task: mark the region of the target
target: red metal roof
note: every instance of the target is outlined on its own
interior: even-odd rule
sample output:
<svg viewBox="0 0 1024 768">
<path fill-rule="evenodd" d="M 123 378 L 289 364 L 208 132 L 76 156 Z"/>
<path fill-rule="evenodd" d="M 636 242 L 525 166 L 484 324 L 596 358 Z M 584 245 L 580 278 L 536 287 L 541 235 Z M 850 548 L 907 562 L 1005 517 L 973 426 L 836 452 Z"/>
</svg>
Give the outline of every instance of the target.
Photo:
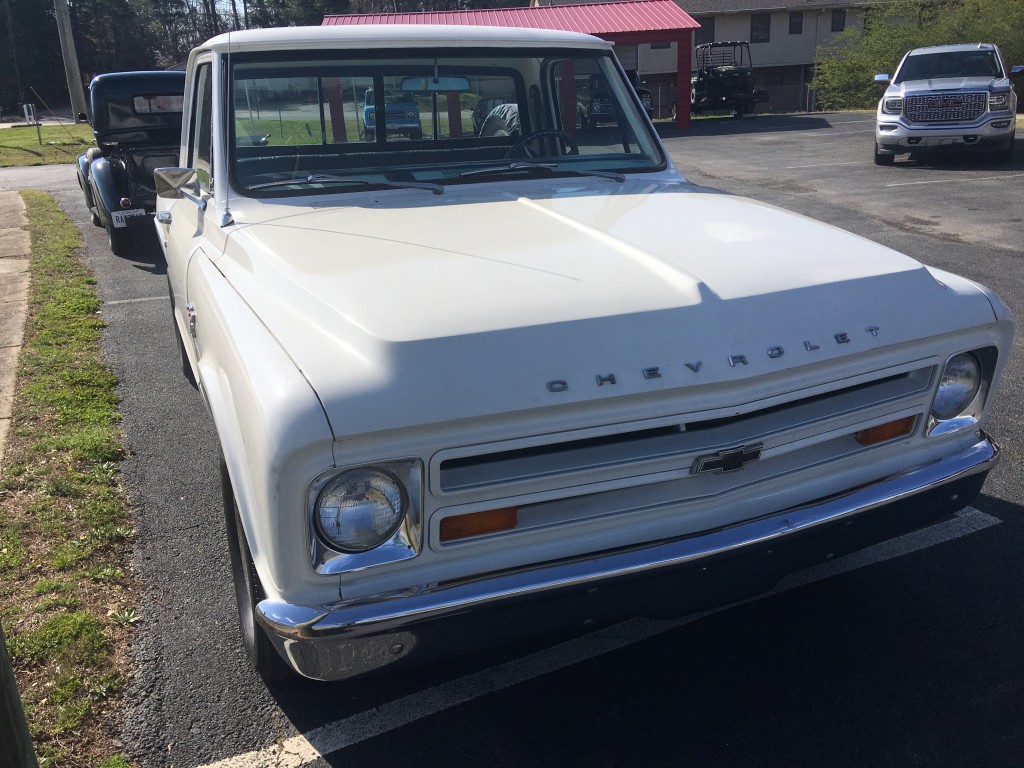
<svg viewBox="0 0 1024 768">
<path fill-rule="evenodd" d="M 672 0 L 634 0 L 625 2 L 601 3 L 547 7 L 486 9 L 466 11 L 325 15 L 322 25 L 415 24 L 468 25 L 550 29 L 600 35 L 660 31 L 695 29 L 701 26 Z"/>
</svg>

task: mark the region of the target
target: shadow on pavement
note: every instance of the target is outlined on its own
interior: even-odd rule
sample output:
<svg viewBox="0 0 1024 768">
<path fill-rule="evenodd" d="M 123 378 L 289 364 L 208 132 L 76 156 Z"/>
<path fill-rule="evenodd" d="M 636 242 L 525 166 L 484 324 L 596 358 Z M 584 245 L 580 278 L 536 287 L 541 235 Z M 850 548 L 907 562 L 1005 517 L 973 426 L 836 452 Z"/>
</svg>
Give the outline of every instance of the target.
<svg viewBox="0 0 1024 768">
<path fill-rule="evenodd" d="M 689 130 L 678 130 L 672 122 L 656 122 L 655 126 L 661 138 L 679 138 L 692 136 L 738 135 L 765 132 L 803 131 L 821 129 L 830 129 L 832 126 L 828 118 L 819 114 L 787 114 L 785 115 L 756 115 L 737 118 L 726 115 L 693 118 Z"/>
</svg>

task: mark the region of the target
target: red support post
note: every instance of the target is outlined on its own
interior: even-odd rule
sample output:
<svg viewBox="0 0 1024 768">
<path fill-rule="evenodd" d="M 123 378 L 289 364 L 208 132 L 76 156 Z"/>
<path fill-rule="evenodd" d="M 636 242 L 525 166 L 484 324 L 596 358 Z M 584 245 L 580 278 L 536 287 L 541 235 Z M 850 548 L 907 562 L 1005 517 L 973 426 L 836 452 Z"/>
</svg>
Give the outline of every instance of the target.
<svg viewBox="0 0 1024 768">
<path fill-rule="evenodd" d="M 676 128 L 681 129 L 688 129 L 691 125 L 690 99 L 691 85 L 690 80 L 693 30 L 684 30 L 677 42 L 677 78 L 676 101 Z"/>
<path fill-rule="evenodd" d="M 344 107 L 339 78 L 326 78 L 325 83 L 325 88 L 329 109 L 334 143 L 347 143 L 347 130 L 344 115 Z"/>
</svg>

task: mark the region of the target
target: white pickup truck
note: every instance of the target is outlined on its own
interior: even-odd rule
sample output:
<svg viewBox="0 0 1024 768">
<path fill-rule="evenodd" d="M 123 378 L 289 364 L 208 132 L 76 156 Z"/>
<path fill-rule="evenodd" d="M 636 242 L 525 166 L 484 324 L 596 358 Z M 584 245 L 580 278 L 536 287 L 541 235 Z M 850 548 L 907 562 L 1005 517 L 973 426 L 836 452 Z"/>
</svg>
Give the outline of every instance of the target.
<svg viewBox="0 0 1024 768">
<path fill-rule="evenodd" d="M 1014 324 L 1003 302 L 985 288 L 834 228 L 767 205 L 689 184 L 672 165 L 609 43 L 584 35 L 537 30 L 414 26 L 365 26 L 251 31 L 213 38 L 189 57 L 179 168 L 159 169 L 156 226 L 163 244 L 184 371 L 202 392 L 220 439 L 227 524 L 244 644 L 257 669 L 269 677 L 289 667 L 313 679 L 341 679 L 553 631 L 590 627 L 632 615 L 679 615 L 767 590 L 786 572 L 916 529 L 972 502 L 999 453 L 981 427 L 1010 348 Z M 601 127 L 579 123 L 576 84 L 596 75 L 605 79 L 616 119 Z M 364 120 L 369 90 L 376 115 L 387 115 L 385 94 L 409 93 L 422 131 L 413 137 Z"/>
</svg>

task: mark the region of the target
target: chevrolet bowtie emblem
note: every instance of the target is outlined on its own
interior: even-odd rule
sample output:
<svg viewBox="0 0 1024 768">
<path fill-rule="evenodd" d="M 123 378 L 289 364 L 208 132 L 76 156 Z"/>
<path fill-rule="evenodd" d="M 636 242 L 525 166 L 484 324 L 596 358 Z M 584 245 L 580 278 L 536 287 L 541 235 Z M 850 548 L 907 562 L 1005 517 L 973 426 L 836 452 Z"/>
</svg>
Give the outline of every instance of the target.
<svg viewBox="0 0 1024 768">
<path fill-rule="evenodd" d="M 756 461 L 760 458 L 763 446 L 759 443 L 749 446 L 744 446 L 720 451 L 716 454 L 698 458 L 694 463 L 691 471 L 696 475 L 707 473 L 726 473 L 740 470 L 748 463 Z"/>
</svg>

